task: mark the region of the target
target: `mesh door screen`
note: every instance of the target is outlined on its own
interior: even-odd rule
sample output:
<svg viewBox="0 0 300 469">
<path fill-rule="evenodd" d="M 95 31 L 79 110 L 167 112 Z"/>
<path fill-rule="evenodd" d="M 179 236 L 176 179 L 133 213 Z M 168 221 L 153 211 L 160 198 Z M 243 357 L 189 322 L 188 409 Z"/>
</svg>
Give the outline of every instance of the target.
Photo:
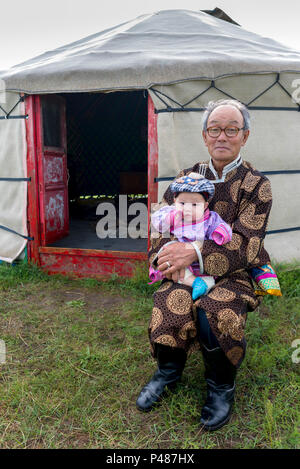
<svg viewBox="0 0 300 469">
<path fill-rule="evenodd" d="M 147 98 L 141 90 L 137 92 L 87 93 L 64 95 L 67 101 L 67 136 L 69 183 L 69 198 L 76 198 L 80 196 L 99 195 L 115 195 L 123 192 L 120 183 L 124 178 L 124 173 L 129 173 L 126 177 L 141 178 L 144 182 L 147 171 Z M 143 194 L 147 192 L 147 184 L 140 184 L 140 189 L 144 188 Z"/>
</svg>

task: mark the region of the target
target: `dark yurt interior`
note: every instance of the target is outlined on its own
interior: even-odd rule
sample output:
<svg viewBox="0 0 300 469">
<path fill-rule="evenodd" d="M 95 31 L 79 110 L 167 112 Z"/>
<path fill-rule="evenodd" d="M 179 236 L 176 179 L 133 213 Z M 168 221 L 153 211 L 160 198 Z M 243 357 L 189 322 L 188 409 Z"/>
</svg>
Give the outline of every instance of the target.
<svg viewBox="0 0 300 469">
<path fill-rule="evenodd" d="M 69 219 L 69 235 L 49 245 L 60 247 L 142 252 L 147 250 L 147 238 L 142 237 L 135 239 L 118 237 L 119 222 L 124 216 L 124 211 L 120 214 L 120 207 L 124 208 L 126 202 L 128 207 L 137 201 L 147 206 L 147 91 L 131 91 L 129 92 L 94 93 L 66 93 L 60 94 L 66 102 L 66 125 Z M 97 208 L 100 204 L 109 203 L 114 206 L 116 215 L 116 237 L 99 238 L 96 228 L 102 217 L 107 216 L 107 211 L 97 216 Z M 44 117 L 44 138 L 47 138 L 47 127 L 52 129 L 52 134 L 59 131 L 59 126 L 55 125 L 55 112 Z M 133 216 L 125 214 L 128 224 Z M 123 194 L 122 205 L 119 196 Z M 55 135 L 48 137 L 55 140 Z"/>
</svg>

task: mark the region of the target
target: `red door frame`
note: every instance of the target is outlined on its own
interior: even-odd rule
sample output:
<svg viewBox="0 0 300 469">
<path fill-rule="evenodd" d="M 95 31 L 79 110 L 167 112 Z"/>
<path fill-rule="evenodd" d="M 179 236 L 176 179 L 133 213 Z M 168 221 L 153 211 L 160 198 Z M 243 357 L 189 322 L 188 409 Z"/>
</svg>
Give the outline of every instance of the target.
<svg viewBox="0 0 300 469">
<path fill-rule="evenodd" d="M 27 161 L 28 177 L 31 178 L 28 189 L 28 206 L 27 215 L 29 236 L 33 237 L 34 241 L 29 241 L 28 252 L 28 259 L 41 267 L 51 274 L 58 273 L 82 277 L 93 277 L 104 278 L 116 273 L 121 276 L 129 277 L 133 275 L 137 264 L 147 261 L 147 253 L 141 252 L 110 251 L 98 250 L 49 247 L 41 245 L 40 213 L 39 194 L 38 167 L 37 140 L 38 142 L 37 126 L 39 95 L 30 95 L 25 100 L 27 118 L 26 123 Z M 148 93 L 148 221 L 150 216 L 151 203 L 157 202 L 158 188 L 158 183 L 154 181 L 158 174 L 157 117 L 152 99 Z"/>
<path fill-rule="evenodd" d="M 148 227 L 150 227 L 150 222 L 151 204 L 158 202 L 158 183 L 154 181 L 158 176 L 158 149 L 157 126 L 157 114 L 155 113 L 155 109 L 153 101 L 149 93 L 148 94 Z M 150 246 L 150 236 L 148 236 L 148 250 Z"/>
<path fill-rule="evenodd" d="M 36 137 L 35 119 L 36 113 L 36 98 L 33 94 L 25 98 L 25 113 L 29 116 L 26 120 L 27 163 L 27 173 L 30 180 L 28 184 L 28 202 L 27 209 L 28 231 L 29 235 L 35 239 L 28 242 L 28 260 L 37 264 L 40 265 L 39 253 L 40 239 L 40 218 L 39 216 L 40 212 L 39 199 L 37 166 Z"/>
</svg>

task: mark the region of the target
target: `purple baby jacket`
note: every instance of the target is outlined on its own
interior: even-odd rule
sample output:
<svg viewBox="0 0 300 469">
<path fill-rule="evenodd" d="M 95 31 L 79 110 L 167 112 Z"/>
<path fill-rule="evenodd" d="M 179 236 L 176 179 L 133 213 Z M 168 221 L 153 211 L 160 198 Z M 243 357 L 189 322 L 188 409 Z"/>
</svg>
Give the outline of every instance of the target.
<svg viewBox="0 0 300 469">
<path fill-rule="evenodd" d="M 232 232 L 231 228 L 216 212 L 206 209 L 203 216 L 200 220 L 193 223 L 184 223 L 181 212 L 178 212 L 173 205 L 168 205 L 161 208 L 152 214 L 151 218 L 152 230 L 153 228 L 161 233 L 169 232 L 170 234 L 174 234 L 179 242 L 189 242 L 203 240 L 212 240 L 216 242 L 216 244 L 221 245 L 231 241 L 232 237 Z M 164 278 L 163 274 L 159 271 L 150 266 L 149 273 L 150 280 L 152 280 L 151 284 Z M 200 276 L 199 263 L 195 261 L 190 267 L 190 269 L 196 276 Z"/>
</svg>

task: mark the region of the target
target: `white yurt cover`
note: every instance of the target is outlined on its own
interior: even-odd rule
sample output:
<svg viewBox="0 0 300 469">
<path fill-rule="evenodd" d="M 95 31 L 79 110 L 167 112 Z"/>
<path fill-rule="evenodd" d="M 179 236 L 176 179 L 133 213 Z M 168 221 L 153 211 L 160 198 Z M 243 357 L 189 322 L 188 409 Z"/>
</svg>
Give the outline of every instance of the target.
<svg viewBox="0 0 300 469">
<path fill-rule="evenodd" d="M 6 83 L 7 90 L 23 91 L 29 93 L 67 92 L 140 88 L 148 88 L 155 84 L 167 84 L 183 80 L 214 78 L 222 76 L 245 73 L 261 73 L 288 70 L 300 72 L 300 51 L 293 50 L 276 41 L 248 31 L 240 27 L 211 16 L 207 13 L 184 10 L 166 10 L 140 16 L 135 19 L 48 52 L 11 68 L 2 77 Z"/>
</svg>

